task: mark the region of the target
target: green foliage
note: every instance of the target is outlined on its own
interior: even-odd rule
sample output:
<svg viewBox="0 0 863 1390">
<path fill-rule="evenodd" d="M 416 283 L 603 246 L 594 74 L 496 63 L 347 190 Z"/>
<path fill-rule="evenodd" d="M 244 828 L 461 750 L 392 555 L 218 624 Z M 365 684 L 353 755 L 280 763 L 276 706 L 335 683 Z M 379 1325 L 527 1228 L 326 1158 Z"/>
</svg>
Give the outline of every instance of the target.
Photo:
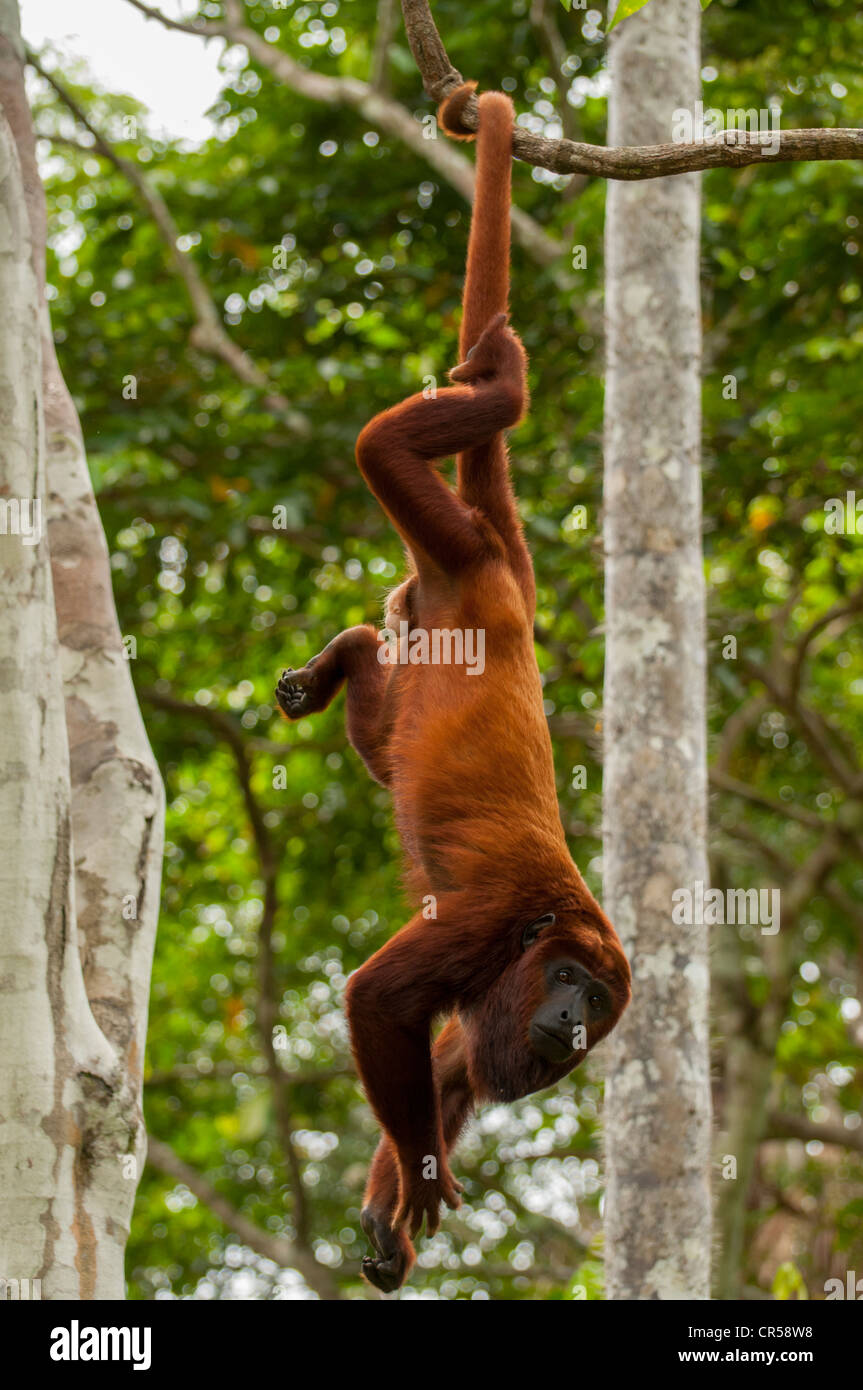
<svg viewBox="0 0 863 1390">
<path fill-rule="evenodd" d="M 56 144 L 47 171 L 52 316 L 62 364 L 80 409 L 109 545 L 123 632 L 138 640 L 133 672 L 168 789 L 167 854 L 151 1004 L 146 1097 L 148 1126 L 264 1231 L 292 1235 L 295 1205 L 258 1033 L 264 877 L 232 751 L 207 712 L 226 711 L 241 732 L 278 866 L 274 949 L 281 1064 L 294 1078 L 288 1098 L 316 1253 L 348 1297 L 361 1297 L 359 1203 L 376 1129 L 351 1075 L 340 998 L 346 977 L 405 920 L 389 798 L 371 783 L 344 737 L 342 707 L 290 728 L 274 715 L 273 686 L 283 665 L 300 665 L 346 624 L 375 619 L 401 567 L 400 546 L 357 476 L 352 443 L 369 416 L 453 365 L 468 214 L 461 197 L 429 166 L 347 107 L 311 103 L 253 65 L 227 72 L 211 139 L 194 149 L 149 137 L 147 118 L 129 98 L 94 91 L 85 73 L 63 68 L 93 120 L 161 191 L 229 332 L 311 424 L 304 439 L 190 338 L 195 316 L 154 225 L 126 180 L 103 160 Z M 751 668 L 791 644 L 863 581 L 862 537 L 826 531 L 824 502 L 859 487 L 862 328 L 859 165 L 829 163 L 715 172 L 704 178 L 703 271 L 706 345 L 704 511 L 710 610 L 710 737 L 715 754 L 732 717 L 764 692 Z M 516 245 L 511 310 L 532 358 L 533 414 L 513 439 L 514 478 L 537 569 L 539 657 L 555 739 L 561 811 L 574 854 L 594 889 L 600 889 L 602 634 L 601 511 L 602 184 L 590 183 L 576 201 L 560 196 L 565 180 L 517 166 L 516 199 L 552 236 L 587 246 L 587 269 L 540 268 Z M 770 1107 L 857 1132 L 863 1069 L 853 1033 L 863 874 L 853 838 L 861 810 L 787 709 L 769 699 L 732 748 L 728 770 L 767 803 L 721 794 L 712 803 L 714 877 L 735 887 L 783 884 L 820 842 L 805 813 L 848 830 L 829 884 L 813 893 L 788 937 L 785 966 L 752 929 L 727 929 L 744 1030 L 782 999 Z M 484 1112 L 456 1155 L 467 1203 L 424 1249 L 407 1297 L 541 1299 L 601 1295 L 599 1069 L 593 1062 L 554 1092 Z M 859 11 L 854 4 L 713 5 L 704 22 L 705 105 L 761 107 L 780 96 L 787 125 L 863 125 Z M 127 1266 L 132 1296 L 304 1297 L 302 1281 L 248 1252 L 186 1188 L 147 1168 L 135 1214 Z M 862 1267 L 860 1151 L 816 1146 L 768 1144 L 750 1195 L 748 1249 L 782 1228 L 804 1282 L 818 1289 L 833 1260 Z M 524 0 L 489 0 L 465 22 L 464 7 L 442 0 L 434 10 L 454 63 L 487 86 L 508 78 L 517 107 L 541 130 L 555 130 L 555 85 Z M 843 750 L 859 748 L 863 653 L 859 622 L 836 621 L 810 644 L 804 674 L 805 703 Z M 279 10 L 280 48 L 324 74 L 366 76 L 376 4 L 333 1 L 325 31 L 319 5 Z M 604 142 L 603 36 L 576 9 L 564 28 L 577 139 Z M 405 48 L 396 47 L 390 73 L 394 95 L 415 113 L 430 113 Z M 767 1293 L 791 1286 L 763 1254 L 749 1257 L 740 1277 Z M 55 101 L 39 108 L 39 130 L 71 129 Z M 248 6 L 250 24 L 274 23 L 269 6 Z M 137 142 L 121 139 L 126 115 L 142 122 Z M 737 660 L 722 658 L 725 635 L 737 637 Z M 572 768 L 585 765 L 587 789 L 573 788 Z M 716 1075 L 725 1086 L 723 1040 L 717 1041 Z M 272 529 L 274 507 L 285 507 L 286 528 Z M 584 529 L 563 524 L 583 505 Z"/>
</svg>

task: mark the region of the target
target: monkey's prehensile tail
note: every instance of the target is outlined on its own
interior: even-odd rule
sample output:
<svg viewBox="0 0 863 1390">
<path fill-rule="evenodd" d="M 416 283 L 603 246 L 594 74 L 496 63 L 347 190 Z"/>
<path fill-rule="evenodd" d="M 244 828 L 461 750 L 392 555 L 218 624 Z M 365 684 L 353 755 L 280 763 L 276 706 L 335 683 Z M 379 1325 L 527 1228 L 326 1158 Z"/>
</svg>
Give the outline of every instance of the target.
<svg viewBox="0 0 863 1390">
<path fill-rule="evenodd" d="M 514 111 L 510 98 L 501 92 L 487 92 L 479 96 L 479 122 L 475 195 L 469 240 L 460 337 L 460 357 L 463 361 L 485 327 L 496 314 L 507 311 L 509 290 L 511 178 Z M 441 105 L 438 112 L 438 121 L 447 134 L 457 139 L 470 140 L 476 137 L 461 123 L 464 109 L 474 93 L 476 83 L 466 83 L 454 91 Z"/>
</svg>

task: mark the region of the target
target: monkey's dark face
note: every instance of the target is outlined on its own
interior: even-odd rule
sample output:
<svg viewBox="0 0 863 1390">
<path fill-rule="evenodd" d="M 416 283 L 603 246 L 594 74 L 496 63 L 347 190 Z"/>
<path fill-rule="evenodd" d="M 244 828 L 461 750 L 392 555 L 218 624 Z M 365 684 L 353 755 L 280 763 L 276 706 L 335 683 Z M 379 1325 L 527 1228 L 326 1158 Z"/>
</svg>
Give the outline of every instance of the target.
<svg viewBox="0 0 863 1390">
<path fill-rule="evenodd" d="M 585 1055 L 591 1033 L 595 1038 L 598 1025 L 613 1015 L 614 1005 L 608 986 L 596 978 L 572 955 L 562 955 L 542 964 L 545 997 L 533 1013 L 528 1030 L 530 1045 L 540 1057 L 551 1063 L 559 1064 L 579 1053 Z"/>
<path fill-rule="evenodd" d="M 555 1084 L 583 1060 L 589 1050 L 613 1028 L 630 999 L 630 974 L 628 964 L 611 926 L 603 916 L 601 936 L 580 917 L 579 924 L 568 924 L 549 913 L 524 929 L 521 955 L 508 966 L 477 1003 L 461 1013 L 468 1049 L 468 1067 L 475 1094 L 491 1100 L 510 1101 Z"/>
</svg>

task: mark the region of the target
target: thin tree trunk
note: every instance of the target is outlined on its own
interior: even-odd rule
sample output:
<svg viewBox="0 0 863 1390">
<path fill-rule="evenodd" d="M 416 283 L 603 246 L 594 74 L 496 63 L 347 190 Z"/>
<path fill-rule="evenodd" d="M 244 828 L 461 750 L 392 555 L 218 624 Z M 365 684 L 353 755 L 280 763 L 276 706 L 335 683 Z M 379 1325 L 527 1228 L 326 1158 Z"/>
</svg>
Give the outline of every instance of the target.
<svg viewBox="0 0 863 1390">
<path fill-rule="evenodd" d="M 671 921 L 672 892 L 708 879 L 706 845 L 705 630 L 701 544 L 700 423 L 699 178 L 690 175 L 641 183 L 610 182 L 607 193 L 606 262 L 607 361 L 605 427 L 606 654 L 604 734 L 604 904 L 632 958 L 633 1002 L 613 1036 L 607 1062 L 606 1296 L 613 1299 L 705 1299 L 710 1297 L 710 1117 L 707 942 L 704 928 L 675 926 Z M 611 35 L 610 146 L 669 141 L 675 107 L 692 108 L 700 93 L 699 0 L 656 0 L 624 23 Z"/>
<path fill-rule="evenodd" d="M 47 506 L 48 534 L 28 557 L 51 611 L 36 655 L 12 631 L 5 647 L 24 672 L 34 660 L 49 664 L 47 679 L 34 671 L 19 687 L 34 706 L 45 679 L 66 720 L 61 739 L 34 747 L 3 728 L 0 768 L 19 747 L 26 766 L 41 770 L 43 761 L 62 785 L 54 791 L 62 810 L 63 848 L 54 850 L 57 865 L 74 855 L 74 885 L 66 883 L 67 905 L 55 905 L 63 920 L 35 944 L 43 876 L 34 865 L 18 889 L 0 880 L 0 953 L 7 929 L 11 979 L 16 979 L 13 902 L 37 913 L 32 950 L 45 955 L 41 1002 L 36 984 L 28 1005 L 34 1017 L 16 1036 L 25 1041 L 12 1077 L 0 1075 L 0 1115 L 22 1124 L 0 1194 L 16 1221 L 0 1223 L 9 1239 L 1 1264 L 14 1278 L 42 1278 L 42 1297 L 122 1299 L 125 1240 L 145 1151 L 141 1093 L 151 961 L 157 919 L 162 845 L 163 789 L 138 709 L 114 609 L 107 547 L 90 485 L 79 422 L 56 359 L 44 295 L 45 212 L 25 91 L 16 0 L 0 0 L 0 104 L 18 147 L 4 186 L 7 204 L 17 209 L 9 248 L 22 275 L 16 286 L 23 313 L 5 316 L 3 352 L 19 373 L 8 384 L 16 408 L 29 397 L 30 382 L 20 377 L 32 349 L 41 372 L 39 440 L 29 441 L 30 492 L 16 493 L 19 479 L 5 477 L 6 495 L 39 496 Z M 42 1114 L 29 1105 L 30 1036 L 36 1030 L 47 1052 L 40 1062 L 52 1078 L 51 1107 Z M 48 845 L 51 808 L 35 775 L 22 794 L 34 799 L 35 845 Z M 2 834 L 16 836 L 23 823 L 11 807 Z M 30 1178 L 37 1183 L 26 1211 L 19 1199 Z M 21 860 L 3 852 L 13 878 Z M 36 1021 L 50 1009 L 51 1030 Z M 51 603 L 48 550 L 57 608 Z"/>
</svg>

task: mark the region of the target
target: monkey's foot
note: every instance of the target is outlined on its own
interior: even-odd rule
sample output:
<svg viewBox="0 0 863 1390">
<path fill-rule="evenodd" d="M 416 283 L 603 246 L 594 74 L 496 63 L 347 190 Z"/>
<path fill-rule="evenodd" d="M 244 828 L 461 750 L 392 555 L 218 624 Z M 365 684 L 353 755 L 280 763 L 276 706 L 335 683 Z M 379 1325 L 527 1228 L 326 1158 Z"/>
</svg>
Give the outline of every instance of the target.
<svg viewBox="0 0 863 1390">
<path fill-rule="evenodd" d="M 292 668 L 283 671 L 275 692 L 277 701 L 284 714 L 293 721 L 323 708 L 326 702 L 319 699 L 319 685 L 311 664 L 297 671 Z"/>
<path fill-rule="evenodd" d="M 507 322 L 507 314 L 501 313 L 492 318 L 475 343 L 468 351 L 465 361 L 451 369 L 449 376 L 452 381 L 458 383 L 474 383 L 483 378 L 498 378 L 509 381 L 523 392 L 526 367 L 526 356 L 519 338 Z"/>
<path fill-rule="evenodd" d="M 365 1207 L 361 1215 L 361 1226 L 377 1254 L 364 1257 L 362 1264 L 362 1275 L 370 1284 L 384 1293 L 394 1293 L 405 1281 L 415 1261 L 414 1249 L 404 1229 L 393 1230 L 385 1219 L 379 1216 L 369 1207 Z"/>
</svg>

